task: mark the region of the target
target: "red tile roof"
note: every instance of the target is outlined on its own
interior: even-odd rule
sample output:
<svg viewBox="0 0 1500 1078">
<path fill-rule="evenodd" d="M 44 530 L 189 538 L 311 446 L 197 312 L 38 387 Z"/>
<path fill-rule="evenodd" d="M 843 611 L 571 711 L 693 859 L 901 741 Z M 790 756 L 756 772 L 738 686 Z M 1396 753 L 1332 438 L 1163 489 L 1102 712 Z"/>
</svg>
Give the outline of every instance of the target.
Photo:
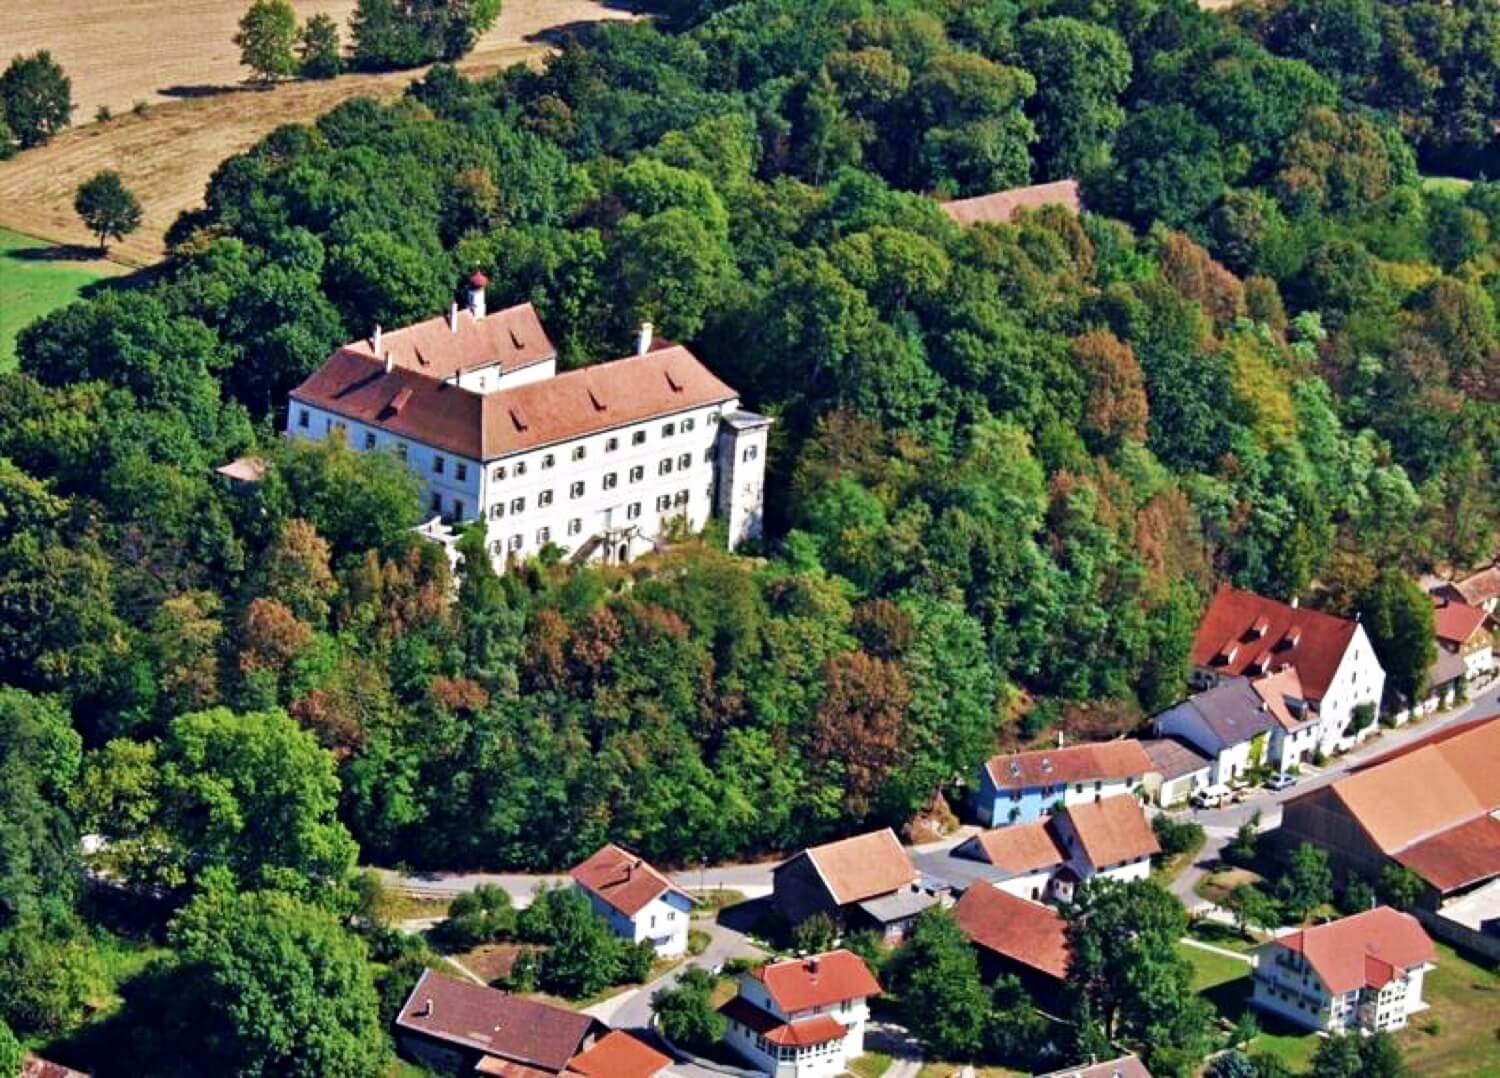
<svg viewBox="0 0 1500 1078">
<path fill-rule="evenodd" d="M 380 362 L 347 348 L 340 350 L 294 391 L 291 398 L 352 420 L 477 460 L 487 460 L 650 419 L 734 399 L 736 394 L 684 347 L 673 346 L 482 395 L 399 366 L 388 372 Z"/>
<path fill-rule="evenodd" d="M 1139 1058 L 1133 1055 L 1128 1055 L 1109 1061 L 1075 1066 L 1049 1073 L 1040 1078 L 1152 1078 L 1151 1074 Z"/>
<path fill-rule="evenodd" d="M 1296 731 L 1317 720 L 1318 715 L 1306 706 L 1306 699 L 1296 668 L 1287 667 L 1251 681 L 1251 687 L 1264 702 L 1268 711 L 1286 731 Z"/>
<path fill-rule="evenodd" d="M 1050 828 L 1048 820 L 1044 819 L 1029 823 L 1014 825 L 978 833 L 970 840 L 983 858 L 993 865 L 1013 873 L 1025 873 L 1062 864 L 1066 859 L 1066 853 L 1061 849 Z"/>
<path fill-rule="evenodd" d="M 1053 204 L 1061 205 L 1076 214 L 1083 210 L 1078 181 L 1069 179 L 1002 191 L 969 198 L 941 203 L 942 211 L 961 226 L 979 223 L 1006 223 L 1011 221 L 1021 209 L 1034 209 Z"/>
<path fill-rule="evenodd" d="M 1125 740 L 1082 744 L 1055 749 L 1035 750 L 992 757 L 984 764 L 992 782 L 999 789 L 1012 789 L 1068 783 L 1096 781 L 1118 781 L 1142 776 L 1152 769 L 1150 760 L 1138 740 Z"/>
<path fill-rule="evenodd" d="M 1484 815 L 1406 847 L 1393 855 L 1398 862 L 1416 873 L 1443 893 L 1450 892 L 1500 875 L 1500 822 L 1491 815 Z"/>
<path fill-rule="evenodd" d="M 602 1028 L 593 1017 L 445 976 L 429 970 L 424 972 L 394 1022 L 399 1028 L 445 1040 L 475 1050 L 556 1073 L 563 1070 L 590 1033 Z"/>
<path fill-rule="evenodd" d="M 1450 585 L 1462 598 L 1466 603 L 1478 605 L 1500 596 L 1500 567 L 1489 566 L 1455 582 Z"/>
<path fill-rule="evenodd" d="M 920 875 L 893 831 L 884 829 L 809 848 L 776 868 L 777 872 L 800 857 L 807 857 L 812 863 L 835 901 L 841 906 L 897 891 L 916 881 Z"/>
<path fill-rule="evenodd" d="M 735 996 L 718 1009 L 726 1018 L 743 1024 L 773 1044 L 785 1047 L 808 1047 L 842 1039 L 847 1033 L 847 1028 L 830 1015 L 820 1015 L 787 1024 L 740 996 Z"/>
<path fill-rule="evenodd" d="M 623 1030 L 613 1030 L 597 1041 L 593 1046 L 570 1061 L 569 1069 L 588 1078 L 652 1078 L 671 1064 L 672 1059 Z"/>
<path fill-rule="evenodd" d="M 1301 685 L 1310 700 L 1321 702 L 1358 628 L 1355 622 L 1304 608 L 1296 607 L 1223 584 L 1216 592 L 1200 622 L 1192 649 L 1192 663 L 1225 674 L 1255 677 L 1290 665 L 1296 668 Z"/>
<path fill-rule="evenodd" d="M 784 1013 L 789 1015 L 843 1001 L 877 996 L 881 991 L 880 985 L 861 958 L 849 951 L 840 949 L 816 955 L 770 963 L 750 971 L 748 975 L 764 985 L 769 996 Z"/>
<path fill-rule="evenodd" d="M 498 364 L 505 373 L 556 357 L 556 352 L 530 302 L 475 318 L 468 310 L 459 309 L 456 333 L 444 315 L 399 329 L 382 332 L 378 356 L 372 339 L 360 339 L 346 344 L 339 349 L 382 362 L 388 353 L 397 366 L 440 380 L 461 372 Z"/>
<path fill-rule="evenodd" d="M 961 930 L 977 946 L 1060 980 L 1065 979 L 1070 955 L 1064 919 L 1052 908 L 1014 896 L 986 883 L 974 883 L 963 895 L 954 908 L 954 914 Z"/>
<path fill-rule="evenodd" d="M 1435 951 L 1431 940 L 1414 917 L 1387 907 L 1378 908 L 1281 937 L 1264 946 L 1268 948 L 1281 947 L 1303 955 L 1331 994 L 1339 994 L 1365 987 L 1380 988 L 1398 972 L 1412 969 L 1434 961 Z"/>
<path fill-rule="evenodd" d="M 1162 852 L 1154 832 L 1139 802 L 1130 794 L 1120 794 L 1097 801 L 1077 804 L 1065 808 L 1061 814 L 1070 822 L 1088 859 L 1096 869 Z"/>
<path fill-rule="evenodd" d="M 28 1053 L 23 1062 L 19 1078 L 88 1078 L 85 1073 Z"/>
<path fill-rule="evenodd" d="M 1466 643 L 1483 628 L 1488 617 L 1484 610 L 1455 600 L 1436 599 L 1434 603 L 1434 621 L 1435 633 L 1438 640 L 1456 647 Z"/>
<path fill-rule="evenodd" d="M 664 893 L 673 892 L 692 902 L 689 895 L 643 859 L 616 845 L 607 844 L 585 861 L 571 870 L 571 878 L 627 917 L 631 917 Z"/>
</svg>

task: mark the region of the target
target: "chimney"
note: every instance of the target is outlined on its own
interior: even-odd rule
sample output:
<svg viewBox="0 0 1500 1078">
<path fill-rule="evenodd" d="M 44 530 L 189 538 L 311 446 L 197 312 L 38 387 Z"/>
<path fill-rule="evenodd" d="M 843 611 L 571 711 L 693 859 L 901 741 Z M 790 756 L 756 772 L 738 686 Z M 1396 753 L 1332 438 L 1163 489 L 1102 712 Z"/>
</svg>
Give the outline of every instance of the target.
<svg viewBox="0 0 1500 1078">
<path fill-rule="evenodd" d="M 433 1001 L 431 997 L 426 997 L 423 1002 L 420 1009 L 414 1013 L 414 1017 L 430 1017 L 433 1013 Z"/>
<path fill-rule="evenodd" d="M 1288 605 L 1294 609 L 1299 607 L 1300 598 L 1294 595 L 1291 598 Z"/>
<path fill-rule="evenodd" d="M 813 955 L 808 958 L 807 965 L 809 973 L 812 977 L 816 978 L 819 970 L 819 955 Z"/>
<path fill-rule="evenodd" d="M 637 355 L 645 355 L 652 348 L 654 333 L 654 327 L 651 321 L 643 321 L 640 325 L 638 334 Z"/>
<path fill-rule="evenodd" d="M 456 334 L 458 330 L 458 304 L 454 301 L 450 306 L 449 326 L 451 333 Z"/>
<path fill-rule="evenodd" d="M 1064 730 L 1059 729 L 1057 735 L 1057 748 L 1060 749 L 1064 748 L 1065 738 Z"/>
<path fill-rule="evenodd" d="M 476 320 L 485 318 L 486 308 L 485 290 L 488 284 L 488 279 L 482 272 L 475 270 L 468 279 L 467 305 L 470 313 Z"/>
<path fill-rule="evenodd" d="M 394 365 L 393 358 L 393 354 L 390 350 L 386 350 L 384 357 L 384 369 L 387 374 L 391 373 Z"/>
<path fill-rule="evenodd" d="M 371 342 L 372 346 L 372 351 L 378 356 L 380 356 L 382 339 L 382 328 L 377 322 L 375 325 Z"/>
</svg>

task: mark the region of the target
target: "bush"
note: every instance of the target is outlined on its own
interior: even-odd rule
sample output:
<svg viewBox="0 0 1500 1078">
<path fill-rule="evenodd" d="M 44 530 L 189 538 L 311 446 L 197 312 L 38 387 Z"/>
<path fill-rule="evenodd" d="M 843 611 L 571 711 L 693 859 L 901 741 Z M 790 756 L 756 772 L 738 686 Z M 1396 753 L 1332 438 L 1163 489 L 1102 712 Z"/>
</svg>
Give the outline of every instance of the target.
<svg viewBox="0 0 1500 1078">
<path fill-rule="evenodd" d="M 106 104 L 102 104 L 97 107 L 95 116 L 96 121 L 101 123 L 110 121 L 113 117 L 112 109 Z"/>
<path fill-rule="evenodd" d="M 1164 814 L 1159 814 L 1152 819 L 1152 827 L 1163 853 L 1167 857 L 1173 857 L 1201 847 L 1205 841 L 1206 835 L 1202 826 L 1191 820 L 1176 820 Z"/>
<path fill-rule="evenodd" d="M 686 970 L 674 985 L 654 993 L 651 1002 L 662 1033 L 670 1041 L 685 1049 L 696 1051 L 706 1051 L 724 1037 L 729 1023 L 713 1006 L 712 997 L 718 979 L 706 970 L 694 967 Z"/>
<path fill-rule="evenodd" d="M 633 983 L 644 983 L 650 979 L 651 972 L 656 959 L 656 948 L 648 939 L 631 944 L 626 944 L 623 949 L 623 956 L 621 964 L 621 981 Z"/>
<path fill-rule="evenodd" d="M 466 950 L 484 943 L 514 938 L 517 932 L 518 916 L 512 905 L 510 895 L 495 885 L 481 885 L 472 891 L 459 895 L 450 905 L 448 917 L 433 929 L 431 934 L 435 943 L 449 951 Z"/>
<path fill-rule="evenodd" d="M 832 946 L 837 935 L 836 927 L 827 913 L 818 912 L 805 919 L 794 928 L 791 935 L 793 949 L 800 952 L 811 953 L 826 951 Z"/>
</svg>

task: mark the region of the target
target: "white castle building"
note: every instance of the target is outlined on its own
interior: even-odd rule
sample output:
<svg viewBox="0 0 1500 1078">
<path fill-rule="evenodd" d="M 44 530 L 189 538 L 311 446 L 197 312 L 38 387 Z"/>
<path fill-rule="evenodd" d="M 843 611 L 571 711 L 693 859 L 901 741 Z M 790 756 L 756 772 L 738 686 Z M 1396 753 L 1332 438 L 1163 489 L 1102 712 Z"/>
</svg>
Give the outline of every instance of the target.
<svg viewBox="0 0 1500 1078">
<path fill-rule="evenodd" d="M 341 437 L 356 451 L 392 451 L 422 479 L 424 504 L 433 518 L 422 533 L 451 545 L 456 524 L 484 520 L 488 547 L 498 568 L 554 545 L 576 560 L 629 561 L 668 537 L 701 530 L 713 514 L 725 519 L 731 548 L 761 534 L 765 459 L 771 419 L 740 409 L 737 392 L 718 379 L 687 348 L 656 341 L 649 323 L 642 326 L 635 356 L 557 374 L 556 352 L 530 303 L 486 314 L 484 275 L 476 273 L 468 279 L 468 304 L 441 317 L 344 345 L 290 395 L 287 434 L 312 440 Z"/>
</svg>

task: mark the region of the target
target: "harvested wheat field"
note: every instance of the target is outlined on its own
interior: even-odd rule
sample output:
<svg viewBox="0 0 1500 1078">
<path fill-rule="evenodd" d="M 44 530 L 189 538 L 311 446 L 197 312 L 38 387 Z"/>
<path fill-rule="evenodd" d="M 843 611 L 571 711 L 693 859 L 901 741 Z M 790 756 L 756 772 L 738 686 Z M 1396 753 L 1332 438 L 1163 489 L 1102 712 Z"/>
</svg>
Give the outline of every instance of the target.
<svg viewBox="0 0 1500 1078">
<path fill-rule="evenodd" d="M 47 145 L 0 164 L 0 224 L 61 243 L 91 242 L 71 208 L 75 186 L 100 168 L 115 168 L 146 208 L 142 229 L 111 250 L 112 257 L 130 264 L 148 264 L 161 256 L 163 234 L 181 211 L 200 205 L 206 183 L 221 160 L 250 146 L 282 123 L 308 121 L 352 96 L 396 97 L 419 72 L 346 76 L 327 82 L 287 83 L 269 91 L 246 88 L 232 36 L 248 0 L 115 0 L 106 4 L 81 0 L 48 0 L 42 3 L 8 5 L 0 27 L 0 58 L 44 48 L 51 50 L 73 80 L 75 127 Z M 634 17 L 622 5 L 604 0 L 505 0 L 499 21 L 459 67 L 478 75 L 543 55 L 558 32 L 603 20 Z M 293 0 L 302 17 L 325 10 L 343 22 L 354 6 L 353 0 Z M 100 104 L 112 108 L 115 118 L 100 122 L 93 118 Z M 137 100 L 149 104 L 142 116 L 129 111 Z"/>
</svg>

